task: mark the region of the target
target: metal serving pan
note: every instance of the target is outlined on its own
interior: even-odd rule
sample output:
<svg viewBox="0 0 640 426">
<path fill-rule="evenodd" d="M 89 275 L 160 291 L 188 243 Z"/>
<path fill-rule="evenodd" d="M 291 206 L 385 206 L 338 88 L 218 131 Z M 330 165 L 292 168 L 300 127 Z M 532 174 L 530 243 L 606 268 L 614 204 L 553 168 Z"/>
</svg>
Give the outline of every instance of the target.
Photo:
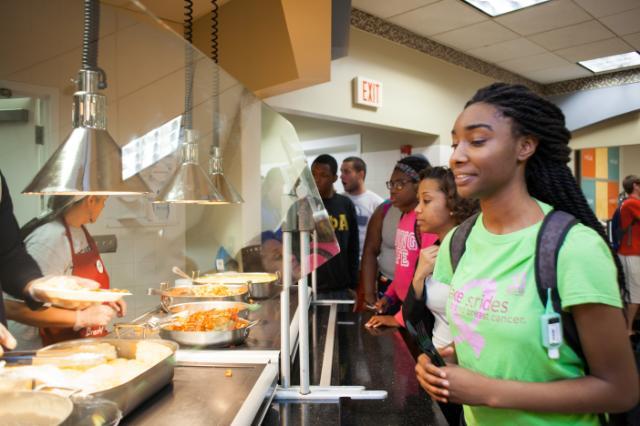
<svg viewBox="0 0 640 426">
<path fill-rule="evenodd" d="M 154 343 L 162 344 L 171 350 L 172 354 L 142 373 L 125 383 L 105 390 L 91 393 L 89 395 L 110 400 L 116 403 L 125 416 L 140 404 L 172 381 L 174 373 L 175 353 L 179 347 L 177 343 L 167 340 L 153 339 Z M 118 357 L 130 359 L 135 358 L 137 343 L 143 339 L 88 338 L 68 341 L 44 347 L 38 353 L 57 350 L 70 350 L 81 345 L 100 343 L 108 343 L 115 346 Z"/>
<path fill-rule="evenodd" d="M 173 340 L 184 345 L 194 346 L 225 347 L 242 344 L 247 337 L 251 328 L 258 323 L 255 321 L 250 323 L 245 327 L 240 329 L 225 331 L 180 331 L 168 330 L 169 324 L 160 326 L 159 336 L 165 339 Z M 227 309 L 235 307 L 239 308 L 238 317 L 243 320 L 247 320 L 249 313 L 249 304 L 234 302 L 195 302 L 176 305 L 170 307 L 170 312 L 173 314 L 187 310 L 189 314 L 214 309 Z"/>
<path fill-rule="evenodd" d="M 255 299 L 264 299 L 269 298 L 279 293 L 280 289 L 278 285 L 279 277 L 277 274 L 258 272 L 253 273 L 249 272 L 241 273 L 222 273 L 206 275 L 201 276 L 197 279 L 199 283 L 224 284 L 228 285 L 235 284 L 248 284 L 250 296 Z"/>
<path fill-rule="evenodd" d="M 154 288 L 148 289 L 148 295 L 155 295 L 160 296 L 161 306 L 165 312 L 168 312 L 169 306 L 184 303 L 206 301 L 232 301 L 247 302 L 249 295 L 249 287 L 245 284 L 223 284 L 231 290 L 237 290 L 238 294 L 227 296 L 203 295 L 197 295 L 194 290 L 198 285 L 183 287 L 169 287 L 163 282 L 160 289 Z"/>
</svg>

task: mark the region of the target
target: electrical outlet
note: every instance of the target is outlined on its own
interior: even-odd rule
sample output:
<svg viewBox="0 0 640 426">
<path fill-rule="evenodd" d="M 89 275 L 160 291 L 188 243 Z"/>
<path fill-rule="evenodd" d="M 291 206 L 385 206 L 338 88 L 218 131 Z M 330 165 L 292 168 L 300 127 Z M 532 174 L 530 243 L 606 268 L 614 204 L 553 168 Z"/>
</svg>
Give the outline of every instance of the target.
<svg viewBox="0 0 640 426">
<path fill-rule="evenodd" d="M 101 235 L 93 236 L 97 246 L 100 253 L 111 253 L 116 252 L 117 248 L 117 240 L 116 235 L 112 234 L 107 235 Z"/>
</svg>

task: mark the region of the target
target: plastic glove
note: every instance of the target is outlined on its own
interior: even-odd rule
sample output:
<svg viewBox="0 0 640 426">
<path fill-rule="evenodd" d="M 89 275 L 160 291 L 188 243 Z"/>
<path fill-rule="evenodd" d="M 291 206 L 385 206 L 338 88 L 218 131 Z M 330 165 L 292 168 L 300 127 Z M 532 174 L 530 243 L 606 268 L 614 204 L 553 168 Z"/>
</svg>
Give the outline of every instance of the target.
<svg viewBox="0 0 640 426">
<path fill-rule="evenodd" d="M 116 314 L 116 311 L 108 305 L 98 304 L 100 305 L 93 305 L 83 310 L 76 311 L 76 319 L 74 327 L 75 332 L 80 329 L 92 326 L 107 326 Z"/>
<path fill-rule="evenodd" d="M 86 288 L 91 290 L 99 288 L 99 283 L 89 279 L 73 276 L 55 275 L 45 276 L 30 282 L 27 287 L 27 291 L 30 297 L 38 302 L 51 303 L 52 301 L 43 289 L 49 288 L 70 289 Z"/>
<path fill-rule="evenodd" d="M 4 325 L 0 323 L 0 357 L 4 353 L 3 346 L 9 349 L 13 349 L 16 347 L 17 343 L 15 339 Z"/>
</svg>

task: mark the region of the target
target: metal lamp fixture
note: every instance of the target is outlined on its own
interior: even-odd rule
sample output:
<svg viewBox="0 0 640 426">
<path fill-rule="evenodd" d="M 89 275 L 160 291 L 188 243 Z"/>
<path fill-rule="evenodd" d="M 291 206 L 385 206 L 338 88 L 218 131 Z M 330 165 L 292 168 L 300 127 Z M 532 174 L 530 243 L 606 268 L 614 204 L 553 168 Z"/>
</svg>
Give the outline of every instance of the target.
<svg viewBox="0 0 640 426">
<path fill-rule="evenodd" d="M 191 129 L 185 128 L 181 150 L 182 163 L 170 181 L 161 192 L 157 202 L 204 204 L 223 204 L 224 200 L 198 163 L 198 146 L 195 136 L 195 132 Z"/>
<path fill-rule="evenodd" d="M 122 159 L 121 148 L 106 131 L 106 97 L 97 91 L 106 88 L 106 76 L 103 70 L 97 67 L 97 49 L 99 30 L 99 0 L 84 0 L 83 62 L 77 81 L 78 90 L 74 93 L 72 116 L 73 130 L 66 140 L 54 153 L 22 192 L 26 194 L 63 194 L 67 195 L 80 194 L 120 195 L 148 193 L 150 190 L 139 176 L 135 175 L 126 180 L 122 179 Z"/>
<path fill-rule="evenodd" d="M 172 203 L 197 204 L 225 204 L 224 199 L 201 167 L 198 162 L 198 147 L 197 138 L 192 123 L 192 115 L 193 67 L 193 49 L 191 45 L 192 40 L 193 4 L 192 0 L 185 0 L 185 15 L 184 32 L 185 38 L 188 42 L 185 46 L 185 111 L 183 115 L 181 158 L 181 164 L 171 180 L 163 189 L 155 203 L 165 202 Z"/>
<path fill-rule="evenodd" d="M 241 196 L 226 178 L 223 172 L 222 161 L 222 154 L 219 141 L 220 140 L 219 129 L 219 118 L 220 106 L 218 56 L 218 45 L 217 41 L 218 35 L 218 7 L 217 0 L 213 0 L 212 21 L 212 58 L 214 63 L 213 86 L 214 93 L 213 100 L 213 137 L 210 149 L 209 168 L 209 174 L 212 182 L 217 191 L 222 195 L 222 202 L 226 204 L 237 204 L 245 202 Z"/>
</svg>

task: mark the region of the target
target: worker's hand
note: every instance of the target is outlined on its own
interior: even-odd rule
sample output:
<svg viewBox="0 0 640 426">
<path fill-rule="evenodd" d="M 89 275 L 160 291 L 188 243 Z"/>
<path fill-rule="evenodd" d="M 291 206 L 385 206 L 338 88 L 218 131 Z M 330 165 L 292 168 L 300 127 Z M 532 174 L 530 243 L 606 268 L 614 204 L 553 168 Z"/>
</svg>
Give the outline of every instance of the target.
<svg viewBox="0 0 640 426">
<path fill-rule="evenodd" d="M 106 304 L 116 311 L 118 317 L 120 317 L 120 318 L 125 316 L 127 312 L 127 305 L 123 298 L 114 302 L 109 302 Z"/>
<path fill-rule="evenodd" d="M 83 310 L 76 311 L 76 319 L 74 327 L 73 327 L 76 331 L 80 329 L 92 326 L 107 326 L 115 316 L 117 312 L 111 306 L 104 304 L 99 304 L 97 305 L 93 305 Z"/>
<path fill-rule="evenodd" d="M 50 275 L 31 281 L 26 287 L 26 291 L 32 299 L 40 302 L 49 303 L 53 302 L 47 293 L 46 289 L 75 289 L 82 288 L 91 290 L 99 288 L 99 283 L 89 279 L 74 276 L 54 275 Z"/>
<path fill-rule="evenodd" d="M 15 339 L 4 325 L 0 323 L 0 355 L 4 354 L 3 347 L 9 349 L 13 349 L 16 347 L 17 343 Z"/>
</svg>

